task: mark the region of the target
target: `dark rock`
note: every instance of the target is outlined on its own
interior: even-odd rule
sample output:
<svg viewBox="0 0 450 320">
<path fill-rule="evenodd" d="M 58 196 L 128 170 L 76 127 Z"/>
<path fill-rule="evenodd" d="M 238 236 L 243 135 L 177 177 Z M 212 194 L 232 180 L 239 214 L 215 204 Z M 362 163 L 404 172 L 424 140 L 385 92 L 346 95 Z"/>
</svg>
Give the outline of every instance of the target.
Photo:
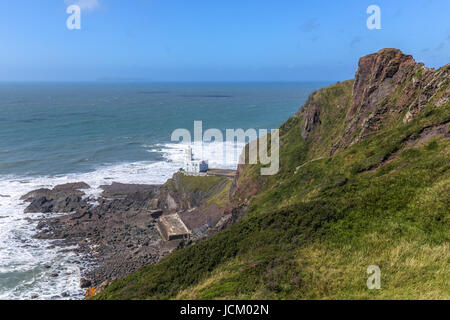
<svg viewBox="0 0 450 320">
<path fill-rule="evenodd" d="M 83 182 L 78 182 L 74 183 L 69 183 L 55 186 L 52 191 L 55 192 L 70 193 L 77 190 L 85 189 L 89 189 L 90 187 L 89 185 Z"/>
<path fill-rule="evenodd" d="M 31 202 L 29 206 L 25 209 L 24 213 L 35 213 L 39 212 L 44 213 L 57 212 L 66 213 L 83 209 L 87 207 L 88 205 L 87 201 L 82 198 L 85 193 L 79 189 L 88 189 L 90 186 L 82 182 L 77 183 L 71 183 L 55 186 L 52 190 L 48 189 L 40 189 L 32 191 L 21 197 L 23 201 Z"/>
<path fill-rule="evenodd" d="M 92 280 L 84 278 L 83 277 L 80 281 L 80 287 L 83 288 L 87 288 L 92 286 Z"/>
<path fill-rule="evenodd" d="M 29 202 L 33 201 L 34 199 L 48 196 L 49 193 L 51 193 L 51 191 L 50 189 L 42 188 L 30 192 L 22 196 L 20 199 L 21 200 Z"/>
<path fill-rule="evenodd" d="M 150 211 L 150 214 L 152 218 L 156 219 L 160 217 L 163 213 L 163 210 L 159 210 L 161 209 L 157 210 L 154 210 Z"/>
<path fill-rule="evenodd" d="M 26 213 L 35 213 L 39 212 L 46 213 L 51 212 L 53 207 L 53 204 L 51 200 L 50 201 L 45 197 L 41 197 L 34 199 L 31 203 L 24 211 Z"/>
</svg>

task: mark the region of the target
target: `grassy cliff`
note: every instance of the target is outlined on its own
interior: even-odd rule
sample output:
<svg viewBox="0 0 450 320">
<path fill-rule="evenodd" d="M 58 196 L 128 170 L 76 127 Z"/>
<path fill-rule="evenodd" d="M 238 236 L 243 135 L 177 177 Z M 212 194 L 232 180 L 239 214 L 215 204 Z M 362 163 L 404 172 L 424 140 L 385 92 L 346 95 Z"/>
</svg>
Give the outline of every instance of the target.
<svg viewBox="0 0 450 320">
<path fill-rule="evenodd" d="M 259 165 L 242 166 L 229 202 L 247 206 L 247 214 L 239 222 L 209 239 L 175 252 L 156 265 L 148 266 L 127 278 L 116 281 L 95 298 L 102 299 L 374 299 L 450 298 L 450 132 L 449 65 L 437 70 L 428 69 L 397 50 L 390 49 L 362 58 L 355 79 L 334 85 L 313 93 L 303 108 L 280 127 L 280 172 L 267 178 L 259 175 Z M 368 290 L 366 269 L 370 264 L 381 267 L 381 290 Z"/>
</svg>

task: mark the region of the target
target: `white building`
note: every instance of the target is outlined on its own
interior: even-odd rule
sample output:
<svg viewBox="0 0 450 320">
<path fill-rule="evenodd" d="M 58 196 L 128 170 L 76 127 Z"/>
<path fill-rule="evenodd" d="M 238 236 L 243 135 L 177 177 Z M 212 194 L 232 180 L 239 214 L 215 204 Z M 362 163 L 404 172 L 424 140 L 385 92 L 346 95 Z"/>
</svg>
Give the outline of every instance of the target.
<svg viewBox="0 0 450 320">
<path fill-rule="evenodd" d="M 194 160 L 191 147 L 188 147 L 185 154 L 185 160 L 184 167 L 183 169 L 188 173 L 200 173 L 207 172 L 208 170 L 208 162 L 203 160 Z"/>
</svg>

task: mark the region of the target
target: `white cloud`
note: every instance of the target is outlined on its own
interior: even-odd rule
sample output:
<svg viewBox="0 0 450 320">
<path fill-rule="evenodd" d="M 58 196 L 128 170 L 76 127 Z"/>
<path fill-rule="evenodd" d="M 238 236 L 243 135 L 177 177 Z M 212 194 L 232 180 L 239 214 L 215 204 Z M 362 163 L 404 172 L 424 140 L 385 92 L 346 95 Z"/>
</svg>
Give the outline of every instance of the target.
<svg viewBox="0 0 450 320">
<path fill-rule="evenodd" d="M 65 0 L 65 4 L 68 5 L 77 5 L 79 6 L 81 10 L 92 11 L 99 8 L 100 6 L 100 4 L 98 0 Z"/>
</svg>

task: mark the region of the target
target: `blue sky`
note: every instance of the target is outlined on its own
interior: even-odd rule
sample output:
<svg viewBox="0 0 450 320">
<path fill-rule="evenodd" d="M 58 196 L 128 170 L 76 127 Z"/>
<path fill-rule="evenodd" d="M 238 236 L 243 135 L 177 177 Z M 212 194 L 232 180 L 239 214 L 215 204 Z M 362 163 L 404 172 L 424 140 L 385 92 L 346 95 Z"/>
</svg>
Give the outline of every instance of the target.
<svg viewBox="0 0 450 320">
<path fill-rule="evenodd" d="M 379 0 L 306 1 L 296 0 L 90 0 L 0 0 L 0 81 L 89 81 L 101 79 L 117 80 L 186 81 L 327 81 L 345 80 L 353 77 L 359 57 L 386 47 L 396 47 L 431 67 L 439 67 L 450 62 L 450 0 L 402 0 Z M 72 3 L 79 3 L 82 8 L 81 19 L 81 30 L 67 30 L 67 6 Z M 381 9 L 382 30 L 369 30 L 366 26 L 367 6 L 377 4 Z"/>
</svg>

